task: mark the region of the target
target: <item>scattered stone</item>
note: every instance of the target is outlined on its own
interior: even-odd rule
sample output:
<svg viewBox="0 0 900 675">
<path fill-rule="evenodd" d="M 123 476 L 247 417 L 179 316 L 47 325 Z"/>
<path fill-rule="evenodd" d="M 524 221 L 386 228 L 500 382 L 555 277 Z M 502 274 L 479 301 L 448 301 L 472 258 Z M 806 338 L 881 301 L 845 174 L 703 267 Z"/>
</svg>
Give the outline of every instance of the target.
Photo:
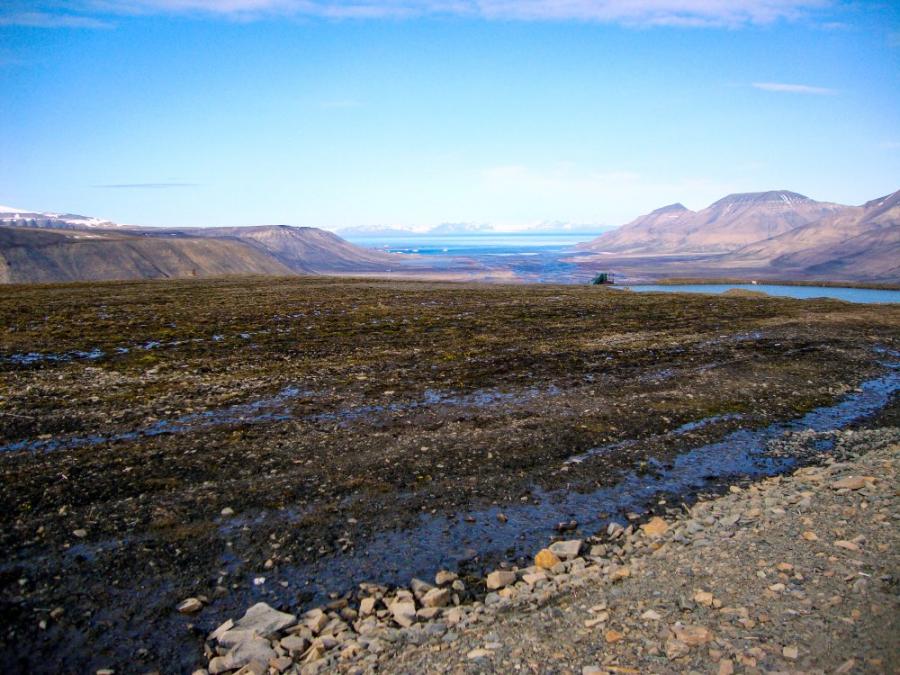
<svg viewBox="0 0 900 675">
<path fill-rule="evenodd" d="M 306 651 L 310 644 L 309 640 L 303 637 L 296 635 L 291 635 L 282 639 L 280 642 L 281 647 L 287 651 L 291 656 L 298 656 L 302 654 Z"/>
<path fill-rule="evenodd" d="M 690 647 L 683 641 L 673 638 L 669 638 L 665 644 L 665 651 L 666 657 L 670 660 L 674 660 L 688 655 L 690 651 Z"/>
<path fill-rule="evenodd" d="M 631 576 L 631 569 L 626 566 L 615 568 L 610 575 L 612 582 L 620 581 Z"/>
<path fill-rule="evenodd" d="M 209 670 L 212 675 L 232 670 L 238 670 L 253 661 L 265 664 L 271 659 L 278 656 L 271 646 L 268 640 L 258 636 L 252 636 L 247 639 L 243 640 L 230 649 L 224 656 L 213 658 L 209 664 Z"/>
<path fill-rule="evenodd" d="M 860 546 L 853 541 L 841 540 L 837 540 L 834 542 L 834 546 L 848 550 L 853 551 L 860 551 Z"/>
<path fill-rule="evenodd" d="M 446 606 L 450 599 L 450 590 L 445 588 L 432 588 L 422 597 L 422 604 L 426 607 L 433 608 L 437 608 Z"/>
<path fill-rule="evenodd" d="M 452 572 L 444 570 L 440 570 L 442 571 L 438 571 L 435 577 L 435 584 L 438 586 L 443 586 L 451 584 L 458 579 L 458 575 Z"/>
<path fill-rule="evenodd" d="M 234 515 L 235 513 L 234 509 L 230 507 L 225 507 L 220 511 L 220 515 L 224 517 L 229 517 Z"/>
<path fill-rule="evenodd" d="M 472 650 L 467 653 L 467 659 L 472 660 L 486 658 L 490 658 L 494 655 L 492 651 L 484 648 L 477 648 Z"/>
<path fill-rule="evenodd" d="M 550 570 L 561 562 L 560 558 L 550 550 L 545 548 L 538 552 L 538 553 L 535 557 L 535 566 L 539 568 Z"/>
<path fill-rule="evenodd" d="M 490 590 L 495 590 L 514 584 L 517 578 L 516 573 L 508 570 L 497 570 L 488 574 L 486 581 L 486 587 Z"/>
<path fill-rule="evenodd" d="M 714 598 L 712 593 L 704 591 L 699 591 L 694 594 L 693 598 L 696 603 L 702 606 L 707 607 L 711 607 L 713 603 Z"/>
<path fill-rule="evenodd" d="M 605 638 L 606 642 L 612 644 L 621 641 L 626 636 L 621 632 L 616 630 L 610 629 L 605 634 Z"/>
<path fill-rule="evenodd" d="M 657 516 L 650 519 L 648 522 L 641 525 L 641 529 L 643 530 L 644 534 L 650 537 L 658 537 L 665 533 L 669 529 L 669 525 L 660 517 Z"/>
<path fill-rule="evenodd" d="M 395 622 L 404 628 L 408 628 L 417 621 L 417 617 L 415 603 L 411 601 L 399 600 L 391 604 L 390 611 Z"/>
<path fill-rule="evenodd" d="M 203 603 L 197 598 L 193 597 L 189 597 L 178 604 L 176 608 L 179 613 L 186 614 L 192 614 L 200 611 L 203 607 Z"/>
<path fill-rule="evenodd" d="M 81 528 L 73 531 L 72 533 L 75 537 L 79 538 L 83 538 L 87 537 L 87 533 L 88 534 L 86 529 Z"/>
<path fill-rule="evenodd" d="M 524 574 L 522 578 L 523 581 L 530 586 L 533 586 L 539 583 L 548 579 L 547 575 L 543 572 L 532 573 Z"/>
<path fill-rule="evenodd" d="M 241 619 L 235 622 L 233 630 L 246 631 L 251 631 L 264 638 L 274 637 L 280 631 L 296 623 L 296 616 L 276 610 L 265 603 L 260 602 L 249 608 Z"/>
<path fill-rule="evenodd" d="M 799 650 L 797 646 L 785 646 L 782 651 L 784 658 L 791 660 L 796 660 L 799 656 Z"/>
<path fill-rule="evenodd" d="M 691 647 L 709 643 L 713 638 L 713 634 L 708 628 L 698 625 L 683 625 L 677 622 L 672 629 L 677 639 Z"/>
<path fill-rule="evenodd" d="M 864 488 L 870 483 L 876 480 L 874 477 L 868 476 L 848 476 L 837 481 L 830 486 L 836 490 L 842 489 L 857 490 Z"/>
<path fill-rule="evenodd" d="M 581 549 L 583 541 L 579 540 L 570 540 L 555 542 L 549 547 L 550 552 L 552 553 L 562 560 L 568 560 L 577 557 Z"/>
<path fill-rule="evenodd" d="M 360 605 L 359 612 L 361 616 L 366 616 L 370 615 L 374 612 L 377 600 L 373 597 L 365 597 L 360 601 Z"/>
</svg>

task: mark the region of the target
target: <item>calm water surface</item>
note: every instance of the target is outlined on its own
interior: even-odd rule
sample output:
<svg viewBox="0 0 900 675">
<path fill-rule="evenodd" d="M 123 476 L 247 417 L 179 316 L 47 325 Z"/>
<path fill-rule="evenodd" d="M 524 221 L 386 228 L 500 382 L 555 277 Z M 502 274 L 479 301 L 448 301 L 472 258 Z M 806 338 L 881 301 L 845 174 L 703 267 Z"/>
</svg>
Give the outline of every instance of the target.
<svg viewBox="0 0 900 675">
<path fill-rule="evenodd" d="M 900 302 L 900 291 L 856 288 L 777 285 L 760 284 L 756 285 L 746 284 L 685 284 L 683 285 L 637 285 L 627 287 L 634 291 L 677 292 L 719 294 L 732 289 L 742 289 L 763 292 L 769 295 L 801 299 L 820 298 L 826 297 L 856 303 L 876 303 L 883 304 Z"/>
</svg>

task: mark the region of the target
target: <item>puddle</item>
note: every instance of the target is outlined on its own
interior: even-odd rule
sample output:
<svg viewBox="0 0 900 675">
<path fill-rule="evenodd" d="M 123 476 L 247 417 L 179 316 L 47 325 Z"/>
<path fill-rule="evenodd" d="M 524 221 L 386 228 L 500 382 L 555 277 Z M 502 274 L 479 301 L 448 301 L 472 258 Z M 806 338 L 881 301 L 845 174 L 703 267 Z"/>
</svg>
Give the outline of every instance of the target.
<svg viewBox="0 0 900 675">
<path fill-rule="evenodd" d="M 674 438 L 685 435 L 702 428 L 727 421 L 743 419 L 744 415 L 736 413 L 714 416 L 686 423 L 675 429 L 665 434 L 655 435 L 649 438 L 637 439 L 631 439 L 592 448 L 584 452 L 570 457 L 566 460 L 564 464 L 579 464 L 593 457 L 610 456 L 620 451 L 636 447 L 649 441 L 664 438 Z"/>
<path fill-rule="evenodd" d="M 684 452 L 666 465 L 651 459 L 649 471 L 626 473 L 616 485 L 582 493 L 565 490 L 531 492 L 537 503 L 515 504 L 469 512 L 456 517 L 423 515 L 416 526 L 405 530 L 381 532 L 348 553 L 324 557 L 309 565 L 248 573 L 248 577 L 267 576 L 267 583 L 248 592 L 255 597 L 277 598 L 284 590 L 284 601 L 289 603 L 299 587 L 311 594 L 314 603 L 327 601 L 327 592 L 345 592 L 366 581 L 405 586 L 414 577 L 430 579 L 439 568 L 483 574 L 504 559 L 527 564 L 534 552 L 551 541 L 558 523 L 577 520 L 579 532 L 566 536 L 581 537 L 603 530 L 612 519 L 625 524 L 625 513 L 646 511 L 662 496 L 671 497 L 674 502 L 727 483 L 783 473 L 798 465 L 800 458 L 768 451 L 767 445 L 792 433 L 809 431 L 826 432 L 839 429 L 882 408 L 894 392 L 900 391 L 900 372 L 895 369 L 862 385 L 860 390 L 834 405 L 817 409 L 797 419 L 755 430 L 743 429 L 727 434 L 722 440 Z M 834 439 L 818 438 L 812 442 L 812 452 L 827 452 L 834 447 Z M 681 433 L 733 416 L 722 416 L 680 426 Z M 501 525 L 496 518 L 501 509 L 508 521 Z M 290 593 L 277 586 L 282 581 L 288 582 Z M 601 456 L 593 455 L 591 461 L 601 461 Z M 476 522 L 466 522 L 463 515 Z"/>
<path fill-rule="evenodd" d="M 804 460 L 777 452 L 787 434 L 834 431 L 881 409 L 900 388 L 900 364 L 893 362 L 884 376 L 869 381 L 835 405 L 819 408 L 797 419 L 754 430 L 738 429 L 717 442 L 694 448 L 665 463 L 651 462 L 651 471 L 626 473 L 615 485 L 584 493 L 565 490 L 531 491 L 533 501 L 501 507 L 508 520 L 502 525 L 496 518 L 501 509 L 495 506 L 453 515 L 421 515 L 412 528 L 378 532 L 367 538 L 359 537 L 350 523 L 345 526 L 357 546 L 345 553 L 328 555 L 306 565 L 251 569 L 229 550 L 219 558 L 219 567 L 231 570 L 247 584 L 212 603 L 198 616 L 184 617 L 171 610 L 172 591 L 183 583 L 165 574 L 148 573 L 127 588 L 107 589 L 107 607 L 91 618 L 92 631 L 51 623 L 44 645 L 24 644 L 25 655 L 54 653 L 67 670 L 92 672 L 113 660 L 133 664 L 137 648 L 149 648 L 166 670 L 189 672 L 200 661 L 201 638 L 227 618 L 239 616 L 254 602 L 263 601 L 297 611 L 328 601 L 328 593 L 351 591 L 364 581 L 407 586 L 413 577 L 429 580 L 441 568 L 481 575 L 502 560 L 528 564 L 533 553 L 550 541 L 559 522 L 578 521 L 578 530 L 565 536 L 578 538 L 603 530 L 612 519 L 624 523 L 627 512 L 643 512 L 663 496 L 673 505 L 734 481 L 783 473 Z M 431 391 L 404 407 L 450 404 L 475 406 L 526 399 L 542 392 L 531 391 L 517 394 L 493 391 L 454 394 Z M 232 418 L 284 414 L 291 399 L 308 393 L 289 387 L 273 398 L 209 413 Z M 98 556 L 118 556 L 121 540 L 74 544 L 63 556 L 66 565 L 92 565 Z M 303 514 L 288 509 L 241 515 L 218 524 L 218 532 L 223 541 L 245 527 L 254 528 L 270 517 L 285 518 L 287 523 Z M 828 452 L 835 444 L 827 434 L 809 438 L 803 452 Z M 203 414 L 158 423 L 141 433 L 162 428 L 202 424 Z M 681 434 L 732 418 L 723 415 L 682 425 L 674 431 Z M 602 454 L 594 454 L 583 462 L 603 462 Z M 186 631 L 188 622 L 197 626 L 193 633 Z M 897 353 L 883 352 L 896 361 Z M 345 411 L 364 414 L 359 408 Z M 254 586 L 255 578 L 266 581 Z"/>
<path fill-rule="evenodd" d="M 91 361 L 103 358 L 106 354 L 97 347 L 88 351 L 74 350 L 62 353 L 42 353 L 34 352 L 14 354 L 4 359 L 15 365 L 32 365 L 43 362 L 50 362 L 55 363 L 68 362 L 74 360 L 89 360 Z"/>
<path fill-rule="evenodd" d="M 298 416 L 294 414 L 292 403 L 297 398 L 314 398 L 317 393 L 291 386 L 284 389 L 275 396 L 244 404 L 239 404 L 219 409 L 190 414 L 167 420 L 160 420 L 140 429 L 112 434 L 92 434 L 76 436 L 64 436 L 43 440 L 28 439 L 0 445 L 0 452 L 49 452 L 113 442 L 129 441 L 166 434 L 188 433 L 230 424 L 259 424 L 292 420 L 319 422 L 333 422 L 342 425 L 384 414 L 388 415 L 440 406 L 451 406 L 465 408 L 482 408 L 500 404 L 518 405 L 542 396 L 555 396 L 562 392 L 558 387 L 552 385 L 544 389 L 530 389 L 521 393 L 504 392 L 493 390 L 479 390 L 469 394 L 426 390 L 421 399 L 395 403 L 352 406 L 331 411 Z"/>
<path fill-rule="evenodd" d="M 141 429 L 109 435 L 94 434 L 90 435 L 62 437 L 44 440 L 23 440 L 0 446 L 0 452 L 14 452 L 18 451 L 47 452 L 120 441 L 131 441 L 145 437 L 189 432 L 227 424 L 255 424 L 287 420 L 293 418 L 288 403 L 293 399 L 304 396 L 309 397 L 314 394 L 309 391 L 303 391 L 295 387 L 287 387 L 273 397 L 244 404 L 239 404 L 220 409 L 185 415 L 169 420 L 159 420 Z"/>
<path fill-rule="evenodd" d="M 80 350 L 73 350 L 65 352 L 29 352 L 17 353 L 7 356 L 0 356 L 0 363 L 5 362 L 20 366 L 30 366 L 45 363 L 63 363 L 80 360 L 95 361 L 106 357 L 108 353 L 98 348 L 94 348 L 86 351 Z M 137 343 L 126 346 L 118 346 L 111 349 L 111 354 L 122 355 L 134 350 L 152 351 L 160 349 L 178 347 L 185 344 L 206 343 L 206 338 L 191 338 L 165 342 L 154 340 L 148 340 L 142 343 Z M 236 336 L 242 340 L 247 340 L 256 335 L 264 335 L 272 332 L 267 329 L 250 332 L 242 332 Z M 226 339 L 225 335 L 215 334 L 208 338 L 213 342 L 220 342 Z"/>
</svg>

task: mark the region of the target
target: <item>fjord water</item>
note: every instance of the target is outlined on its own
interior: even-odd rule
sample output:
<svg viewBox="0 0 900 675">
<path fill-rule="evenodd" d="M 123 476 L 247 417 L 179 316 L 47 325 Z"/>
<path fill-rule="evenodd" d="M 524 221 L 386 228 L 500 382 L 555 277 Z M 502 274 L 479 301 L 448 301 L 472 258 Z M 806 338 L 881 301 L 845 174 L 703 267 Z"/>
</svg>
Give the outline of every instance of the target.
<svg viewBox="0 0 900 675">
<path fill-rule="evenodd" d="M 732 289 L 741 289 L 762 292 L 772 296 L 787 297 L 799 299 L 830 298 L 856 303 L 870 303 L 883 304 L 900 302 L 900 290 L 893 290 L 839 287 L 756 284 L 680 284 L 676 285 L 642 285 L 628 286 L 630 290 L 642 292 L 697 293 L 720 294 Z"/>
<path fill-rule="evenodd" d="M 395 236 L 381 237 L 376 236 L 348 237 L 349 241 L 357 245 L 393 253 L 424 256 L 434 259 L 443 257 L 451 266 L 454 259 L 472 259 L 491 269 L 512 271 L 522 281 L 538 283 L 580 284 L 589 282 L 592 274 L 571 261 L 581 253 L 574 246 L 590 237 L 585 233 L 562 232 L 558 233 L 518 233 L 399 237 Z M 688 284 L 666 285 L 644 284 L 628 285 L 626 278 L 619 283 L 633 291 L 646 292 L 679 292 L 720 294 L 732 289 L 743 289 L 761 292 L 774 296 L 800 299 L 829 298 L 856 303 L 900 303 L 900 290 L 773 284 Z"/>
<path fill-rule="evenodd" d="M 574 245 L 594 235 L 564 232 L 557 233 L 494 234 L 438 236 L 386 237 L 347 237 L 351 243 L 392 253 L 425 256 L 433 259 L 444 258 L 449 263 L 460 258 L 474 260 L 491 269 L 512 271 L 524 281 L 540 283 L 586 283 L 591 275 L 578 269 L 577 265 L 563 260 L 574 255 Z"/>
</svg>

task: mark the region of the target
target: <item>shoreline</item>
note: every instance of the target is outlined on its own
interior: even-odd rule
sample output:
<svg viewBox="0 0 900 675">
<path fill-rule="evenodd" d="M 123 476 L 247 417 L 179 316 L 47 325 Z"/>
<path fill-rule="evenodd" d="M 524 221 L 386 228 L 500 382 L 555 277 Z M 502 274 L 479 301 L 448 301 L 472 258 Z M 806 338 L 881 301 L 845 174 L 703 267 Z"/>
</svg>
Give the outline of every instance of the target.
<svg viewBox="0 0 900 675">
<path fill-rule="evenodd" d="M 637 284 L 630 284 L 634 286 L 647 285 L 660 285 L 664 286 L 679 285 L 772 285 L 859 289 L 882 290 L 900 290 L 900 283 L 876 282 L 793 280 L 765 279 L 756 278 L 752 280 L 726 277 L 717 278 L 669 277 L 658 280 Z"/>
</svg>

